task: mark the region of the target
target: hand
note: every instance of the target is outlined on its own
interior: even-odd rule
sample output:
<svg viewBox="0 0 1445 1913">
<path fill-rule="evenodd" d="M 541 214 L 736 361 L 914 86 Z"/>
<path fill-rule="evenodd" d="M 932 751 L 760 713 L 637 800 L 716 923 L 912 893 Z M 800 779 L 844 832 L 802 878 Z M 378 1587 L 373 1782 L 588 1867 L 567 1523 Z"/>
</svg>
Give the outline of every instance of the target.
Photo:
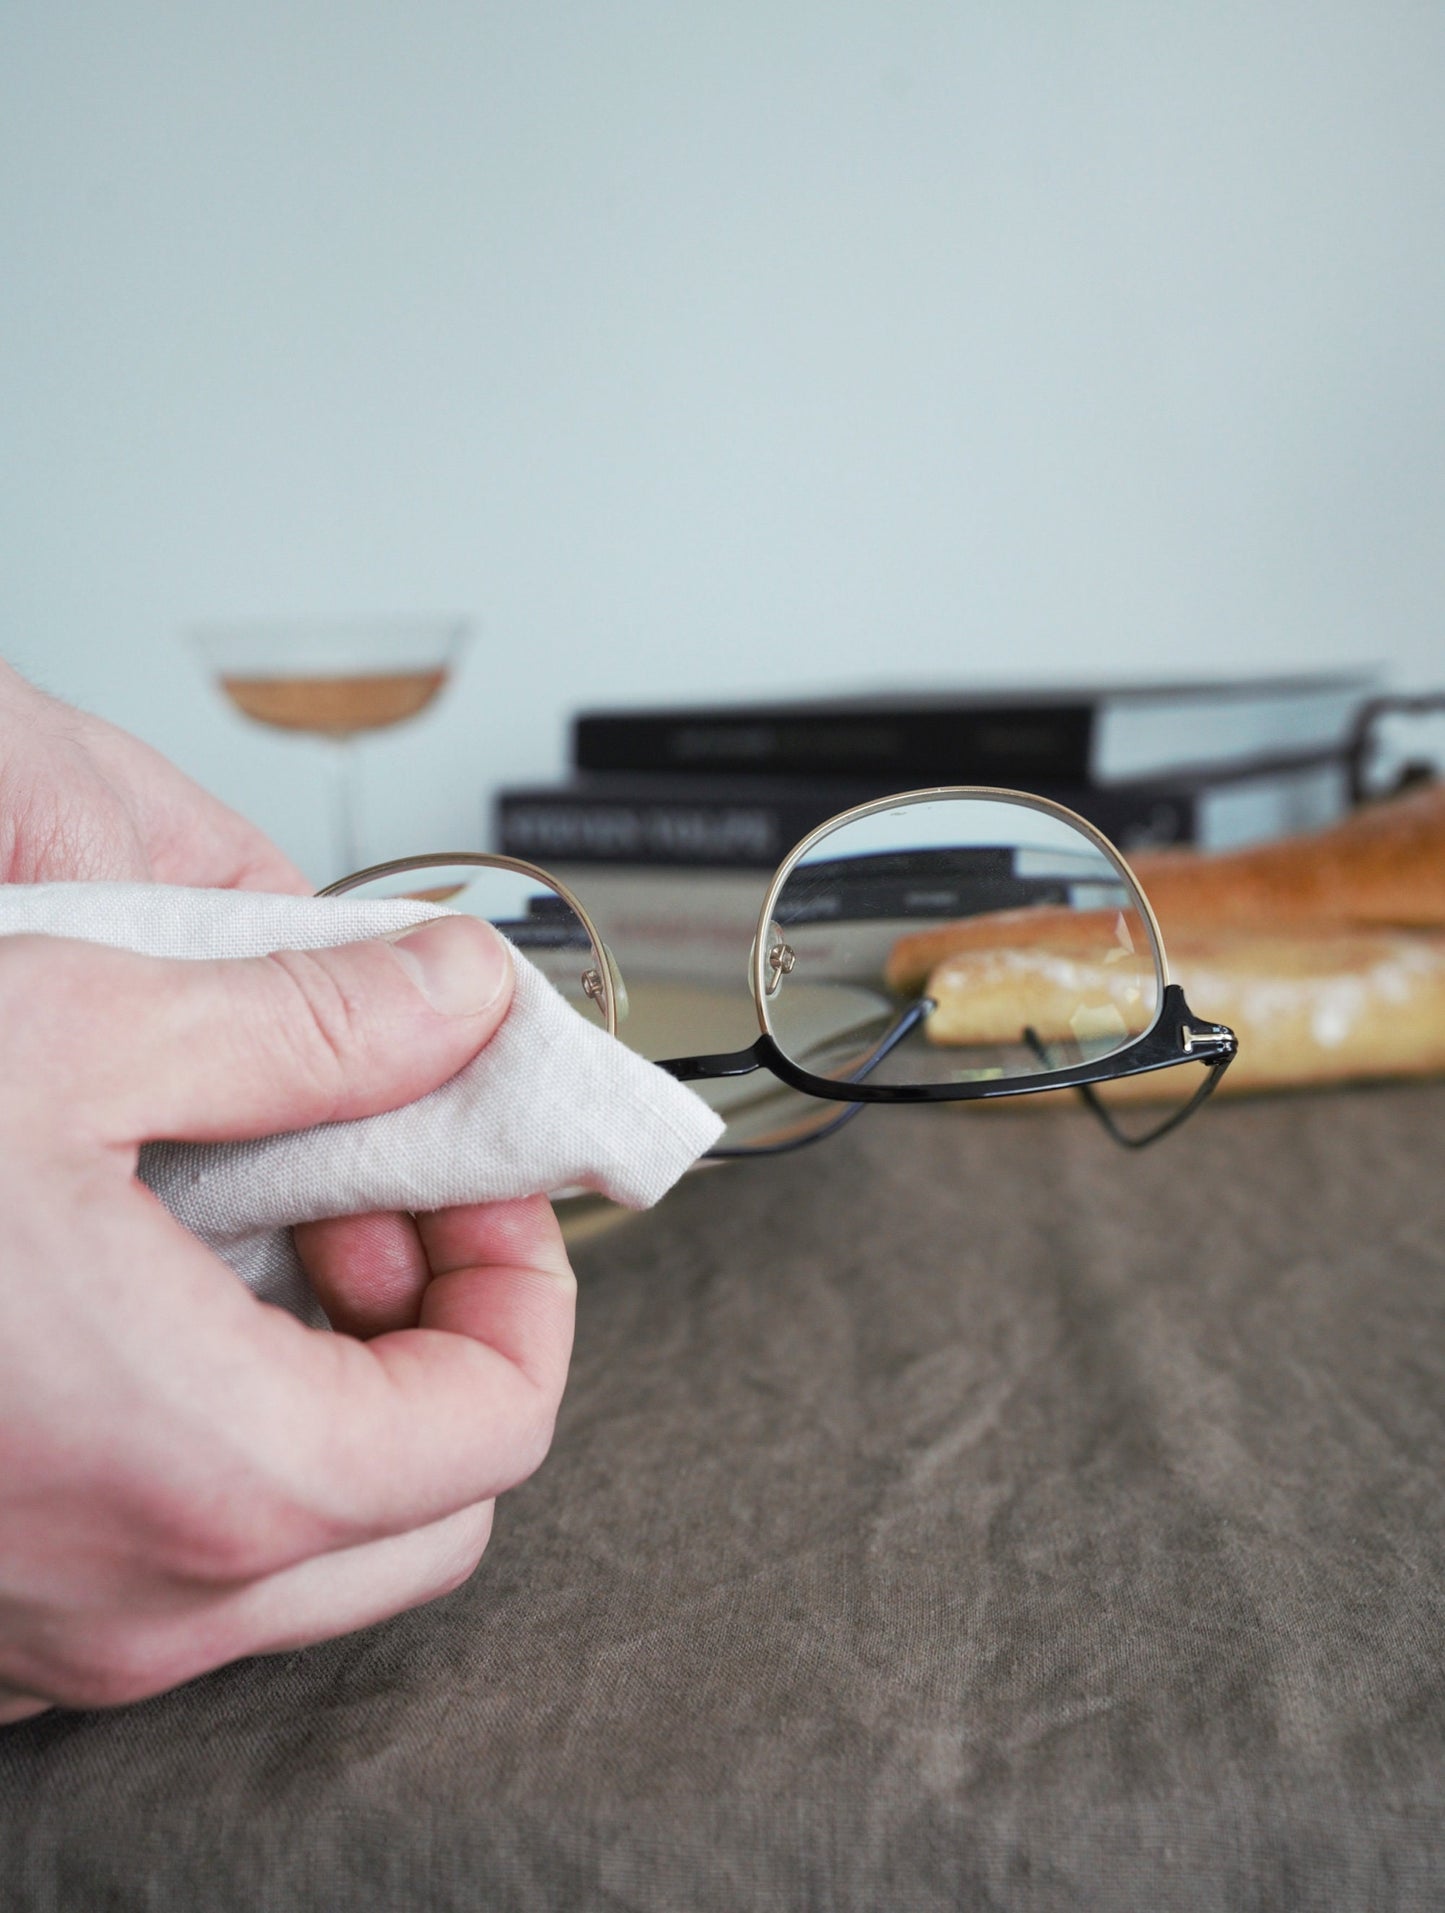
<svg viewBox="0 0 1445 1913">
<path fill-rule="evenodd" d="M 306 894 L 312 887 L 265 836 L 139 741 L 100 720 L 70 709 L 36 690 L 0 662 L 0 882 L 125 879 Z"/>
<path fill-rule="evenodd" d="M 361 1626 L 454 1588 L 472 1571 L 488 1539 L 493 1497 L 526 1476 L 546 1452 L 569 1358 L 575 1287 L 553 1215 L 541 1198 L 409 1218 L 352 1219 L 297 1231 L 303 1260 L 342 1333 L 316 1332 L 259 1301 L 134 1179 L 140 1142 L 240 1138 L 377 1112 L 415 1098 L 455 1074 L 501 1023 L 511 996 L 511 958 L 490 927 L 459 917 L 428 924 L 396 941 L 230 962 L 164 961 L 63 939 L 0 938 L 0 1200 L 8 1246 L 0 1274 L 0 1720 L 16 1720 L 52 1704 L 93 1707 L 146 1697 L 237 1657 L 295 1647 Z"/>
</svg>

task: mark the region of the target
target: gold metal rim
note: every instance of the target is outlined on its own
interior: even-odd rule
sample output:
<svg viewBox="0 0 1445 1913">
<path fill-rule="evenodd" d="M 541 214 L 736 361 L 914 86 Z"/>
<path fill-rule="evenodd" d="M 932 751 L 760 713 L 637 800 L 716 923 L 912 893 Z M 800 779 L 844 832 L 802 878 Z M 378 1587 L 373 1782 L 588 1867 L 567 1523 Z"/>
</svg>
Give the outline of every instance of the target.
<svg viewBox="0 0 1445 1913">
<path fill-rule="evenodd" d="M 1158 996 L 1155 1018 L 1132 1042 L 1140 1041 L 1157 1024 L 1170 978 L 1162 933 L 1152 906 L 1123 854 L 1097 827 L 1066 806 L 1041 796 L 998 787 L 974 786 L 936 786 L 907 791 L 862 803 L 825 821 L 803 838 L 783 860 L 771 882 L 759 915 L 750 957 L 749 978 L 761 1034 L 772 1035 L 768 1019 L 768 996 L 764 971 L 774 906 L 791 873 L 812 847 L 848 823 L 888 811 L 943 799 L 992 800 L 1043 813 L 1078 830 L 1113 863 L 1137 903 L 1151 935 Z"/>
<path fill-rule="evenodd" d="M 603 1019 L 607 1035 L 616 1037 L 618 1024 L 616 966 L 588 911 L 570 887 L 539 865 L 500 853 L 454 852 L 393 859 L 348 875 L 314 893 L 320 898 L 346 894 L 366 882 L 412 870 L 432 869 L 456 865 L 502 869 L 532 878 L 559 895 L 577 915 L 586 932 L 596 958 L 604 992 Z"/>
</svg>

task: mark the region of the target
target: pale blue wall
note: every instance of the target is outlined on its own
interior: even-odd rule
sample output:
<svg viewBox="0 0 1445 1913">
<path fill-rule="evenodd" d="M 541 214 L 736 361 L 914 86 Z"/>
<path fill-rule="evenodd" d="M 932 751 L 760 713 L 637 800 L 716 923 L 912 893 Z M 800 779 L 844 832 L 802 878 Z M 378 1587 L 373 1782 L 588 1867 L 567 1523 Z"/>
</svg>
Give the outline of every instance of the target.
<svg viewBox="0 0 1445 1913">
<path fill-rule="evenodd" d="M 484 640 L 445 709 L 371 752 L 372 851 L 474 836 L 485 789 L 561 767 L 565 714 L 579 701 L 741 694 L 769 686 L 1255 668 L 1379 660 L 1401 684 L 1440 680 L 1445 579 L 1445 9 L 1395 0 L 1289 5 L 840 0 L 558 4 L 16 4 L 0 9 L 0 649 L 57 689 L 140 730 L 323 869 L 320 774 L 309 752 L 228 719 L 178 645 L 198 618 L 459 609 L 477 618 Z"/>
</svg>

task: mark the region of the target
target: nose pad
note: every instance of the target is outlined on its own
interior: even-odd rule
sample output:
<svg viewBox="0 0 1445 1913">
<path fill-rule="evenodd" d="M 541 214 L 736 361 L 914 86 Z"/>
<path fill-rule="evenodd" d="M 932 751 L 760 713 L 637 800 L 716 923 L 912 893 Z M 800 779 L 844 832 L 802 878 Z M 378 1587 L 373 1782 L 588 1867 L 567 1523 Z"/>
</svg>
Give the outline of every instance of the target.
<svg viewBox="0 0 1445 1913">
<path fill-rule="evenodd" d="M 600 947 L 606 975 L 594 964 L 582 973 L 580 983 L 584 995 L 596 1005 L 606 1025 L 610 1028 L 626 1019 L 629 1006 L 627 990 L 616 961 L 605 941 Z M 613 1012 L 610 1018 L 608 1014 L 609 1002 Z"/>
<path fill-rule="evenodd" d="M 784 977 L 792 973 L 797 963 L 796 954 L 783 937 L 777 923 L 772 923 L 769 929 L 769 940 L 766 959 L 765 993 L 770 997 L 775 996 L 780 988 Z"/>
</svg>

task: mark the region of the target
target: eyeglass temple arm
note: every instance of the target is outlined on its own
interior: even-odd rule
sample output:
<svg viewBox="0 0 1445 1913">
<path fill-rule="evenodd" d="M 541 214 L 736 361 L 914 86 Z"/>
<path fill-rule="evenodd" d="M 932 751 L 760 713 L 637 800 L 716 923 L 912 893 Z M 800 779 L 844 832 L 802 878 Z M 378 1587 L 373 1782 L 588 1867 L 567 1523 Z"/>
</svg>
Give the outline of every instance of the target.
<svg viewBox="0 0 1445 1913">
<path fill-rule="evenodd" d="M 1187 1101 L 1154 1129 L 1138 1136 L 1131 1136 L 1122 1130 L 1092 1084 L 1078 1084 L 1074 1086 L 1081 1100 L 1092 1112 L 1110 1137 L 1121 1147 L 1137 1150 L 1152 1144 L 1183 1124 L 1214 1092 L 1237 1053 L 1237 1049 L 1230 1049 L 1219 1057 L 1208 1061 L 1204 1078 Z M 1051 1066 L 1046 1049 L 1032 1026 L 1026 1026 L 1022 1033 L 1031 1050 L 1046 1067 Z"/>
<path fill-rule="evenodd" d="M 768 1066 L 767 1050 L 773 1039 L 761 1035 L 754 1045 L 744 1050 L 708 1055 L 657 1060 L 655 1065 L 680 1081 L 717 1080 L 744 1075 Z M 903 1011 L 888 1028 L 875 1047 L 859 1066 L 839 1081 L 860 1083 L 935 1006 L 930 998 L 920 998 Z"/>
<path fill-rule="evenodd" d="M 759 1051 L 766 1039 L 760 1037 L 754 1046 L 740 1051 L 708 1055 L 657 1060 L 655 1066 L 682 1082 L 725 1079 L 749 1074 L 765 1066 Z"/>
<path fill-rule="evenodd" d="M 719 1160 L 781 1155 L 810 1145 L 829 1137 L 858 1116 L 867 1105 L 856 1102 L 842 1104 L 837 1113 L 826 1122 L 802 1135 L 752 1146 L 718 1146 L 706 1152 L 707 1159 Z M 932 999 L 922 998 L 905 1010 L 885 1033 L 874 1050 L 844 1081 L 862 1081 L 917 1025 L 935 1007 Z"/>
</svg>

